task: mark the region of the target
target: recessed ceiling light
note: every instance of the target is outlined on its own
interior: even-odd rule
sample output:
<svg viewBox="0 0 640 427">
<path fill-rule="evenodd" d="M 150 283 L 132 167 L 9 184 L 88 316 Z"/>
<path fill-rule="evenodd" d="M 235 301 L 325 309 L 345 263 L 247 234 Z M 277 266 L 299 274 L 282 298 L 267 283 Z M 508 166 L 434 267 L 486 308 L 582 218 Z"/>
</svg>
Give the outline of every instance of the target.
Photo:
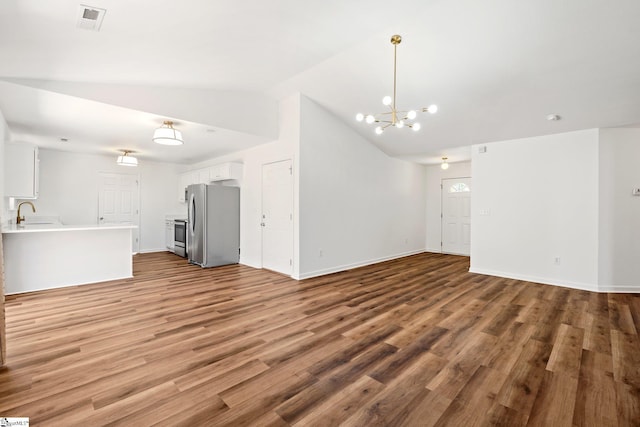
<svg viewBox="0 0 640 427">
<path fill-rule="evenodd" d="M 61 137 L 59 140 L 62 142 L 68 142 L 68 138 Z"/>
<path fill-rule="evenodd" d="M 560 116 L 556 114 L 550 114 L 545 118 L 549 121 L 557 121 L 561 120 L 561 116 Z"/>
</svg>

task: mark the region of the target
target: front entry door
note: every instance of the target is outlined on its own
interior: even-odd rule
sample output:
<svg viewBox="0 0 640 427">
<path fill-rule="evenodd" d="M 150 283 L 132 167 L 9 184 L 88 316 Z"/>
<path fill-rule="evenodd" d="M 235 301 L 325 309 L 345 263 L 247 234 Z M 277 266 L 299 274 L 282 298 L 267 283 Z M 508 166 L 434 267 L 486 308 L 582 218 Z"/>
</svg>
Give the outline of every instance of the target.
<svg viewBox="0 0 640 427">
<path fill-rule="evenodd" d="M 121 225 L 126 224 L 139 225 L 139 185 L 138 176 L 134 175 L 113 173 L 100 173 L 99 182 L 99 192 L 98 223 L 101 225 Z M 132 230 L 132 249 L 133 253 L 139 252 L 139 231 L 137 228 Z"/>
<path fill-rule="evenodd" d="M 262 165 L 262 216 L 261 220 L 262 232 L 262 263 L 264 268 L 289 275 L 293 273 L 293 185 L 292 160 L 286 160 Z"/>
<path fill-rule="evenodd" d="M 471 197 L 471 178 L 459 178 L 455 179 L 442 179 L 442 252 L 446 253 L 464 255 L 470 255 L 470 233 L 471 211 L 470 207 Z"/>
</svg>

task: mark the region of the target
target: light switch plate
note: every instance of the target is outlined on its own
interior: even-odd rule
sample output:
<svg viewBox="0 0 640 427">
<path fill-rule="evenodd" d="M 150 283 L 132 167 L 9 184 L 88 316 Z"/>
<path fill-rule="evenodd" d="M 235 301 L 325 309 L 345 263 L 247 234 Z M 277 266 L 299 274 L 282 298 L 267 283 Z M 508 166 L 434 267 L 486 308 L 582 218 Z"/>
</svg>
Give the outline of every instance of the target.
<svg viewBox="0 0 640 427">
<path fill-rule="evenodd" d="M 635 196 L 640 196 L 640 188 L 634 188 L 632 191 L 632 195 Z"/>
</svg>

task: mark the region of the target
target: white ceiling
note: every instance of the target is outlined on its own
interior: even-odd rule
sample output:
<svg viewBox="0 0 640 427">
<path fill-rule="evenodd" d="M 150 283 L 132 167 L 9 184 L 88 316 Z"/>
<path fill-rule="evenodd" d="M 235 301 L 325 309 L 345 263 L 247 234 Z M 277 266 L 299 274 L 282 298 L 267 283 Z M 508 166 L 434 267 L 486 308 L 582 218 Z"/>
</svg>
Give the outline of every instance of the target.
<svg viewBox="0 0 640 427">
<path fill-rule="evenodd" d="M 108 9 L 99 33 L 75 28 L 79 1 L 3 0 L 0 5 L 0 106 L 15 139 L 57 149 L 111 154 L 120 149 L 135 149 L 143 159 L 189 163 L 274 140 L 269 128 L 253 122 L 270 119 L 268 97 L 275 101 L 298 91 L 319 103 L 392 156 L 431 164 L 446 154 L 452 161 L 468 159 L 470 144 L 525 137 L 595 127 L 632 126 L 640 122 L 640 3 L 636 0 L 521 0 L 408 0 L 398 3 L 376 0 L 247 0 L 240 2 L 215 0 L 110 2 L 105 0 L 87 0 L 88 5 Z M 389 36 L 398 33 L 404 37 L 398 48 L 398 106 L 404 110 L 438 103 L 440 112 L 421 119 L 423 130 L 392 129 L 377 137 L 370 126 L 353 121 L 356 112 L 383 112 L 381 98 L 392 91 L 393 51 Z M 186 140 L 182 147 L 161 147 L 149 141 L 153 130 L 167 118 L 175 119 Z M 561 121 L 546 121 L 547 114 L 562 115 Z M 112 95 L 130 89 L 130 98 Z"/>
</svg>

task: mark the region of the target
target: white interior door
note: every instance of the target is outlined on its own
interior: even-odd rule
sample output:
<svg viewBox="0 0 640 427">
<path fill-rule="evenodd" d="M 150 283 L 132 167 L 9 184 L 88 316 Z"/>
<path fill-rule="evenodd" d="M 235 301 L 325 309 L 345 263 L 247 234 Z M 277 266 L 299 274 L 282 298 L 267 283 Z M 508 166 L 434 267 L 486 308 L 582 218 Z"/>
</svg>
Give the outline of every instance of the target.
<svg viewBox="0 0 640 427">
<path fill-rule="evenodd" d="M 293 186 L 292 163 L 291 159 L 273 163 L 263 164 L 262 169 L 262 216 L 261 220 L 262 230 L 262 263 L 264 268 L 279 272 L 284 274 L 291 275 L 293 270 Z"/>
<path fill-rule="evenodd" d="M 100 173 L 99 184 L 98 224 L 126 224 L 139 225 L 139 181 L 137 175 L 110 173 Z M 132 249 L 133 253 L 139 252 L 139 231 L 137 228 L 132 230 Z"/>
<path fill-rule="evenodd" d="M 447 253 L 463 255 L 470 255 L 471 199 L 471 178 L 442 179 L 442 252 Z"/>
</svg>

